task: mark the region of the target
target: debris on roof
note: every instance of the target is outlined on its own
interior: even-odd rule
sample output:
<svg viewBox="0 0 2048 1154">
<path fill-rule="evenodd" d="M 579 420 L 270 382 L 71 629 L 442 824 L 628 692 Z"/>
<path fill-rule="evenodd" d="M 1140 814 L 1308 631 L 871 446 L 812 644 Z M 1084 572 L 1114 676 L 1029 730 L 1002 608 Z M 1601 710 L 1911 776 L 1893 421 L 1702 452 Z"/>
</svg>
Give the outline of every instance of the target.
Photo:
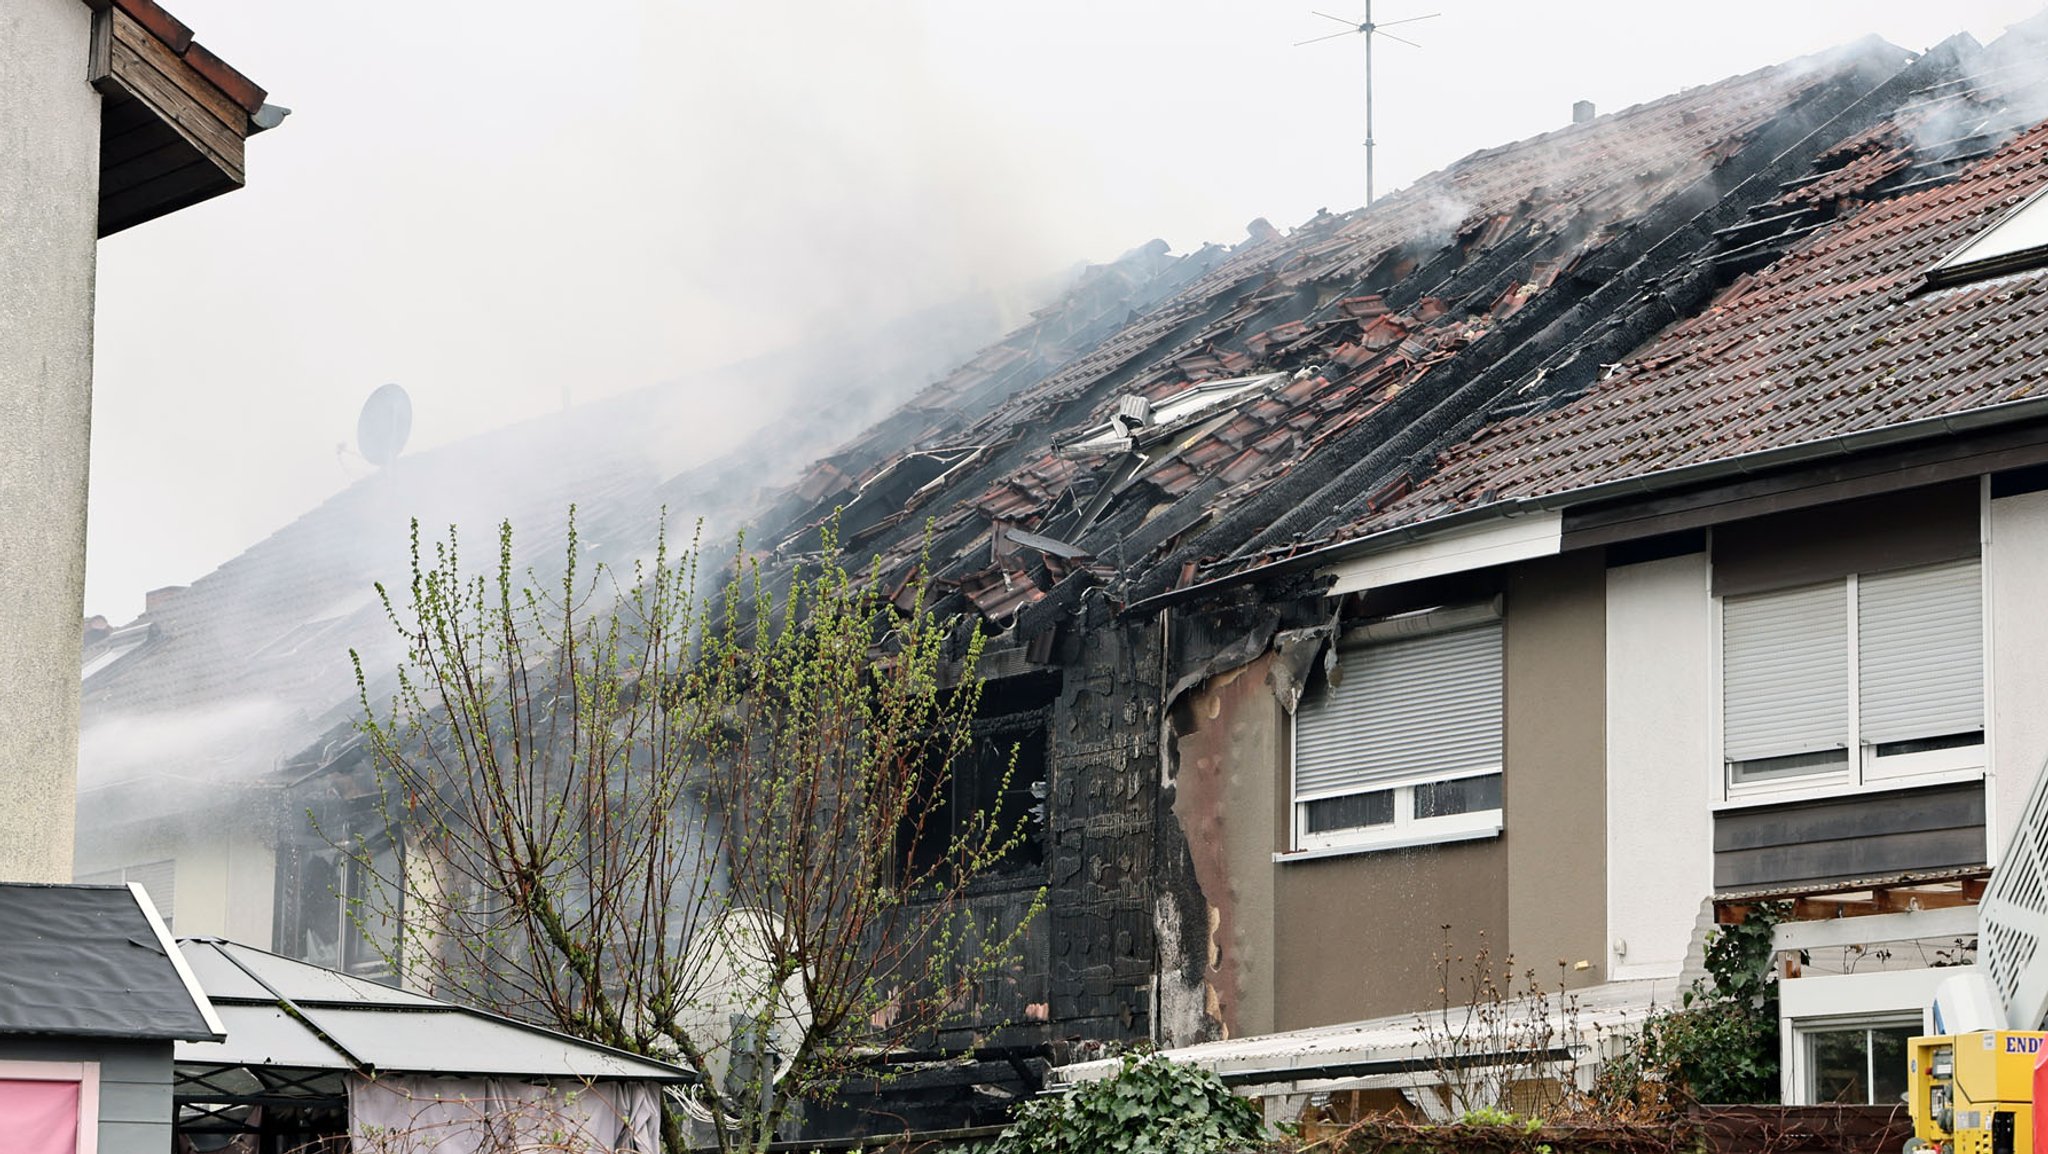
<svg viewBox="0 0 2048 1154">
<path fill-rule="evenodd" d="M 1681 320 L 1609 371 L 1576 401 L 1488 426 L 1445 452 L 1428 477 L 1387 507 L 1362 509 L 1337 538 L 1507 499 L 1539 496 L 2016 400 L 2036 394 L 2048 380 L 2040 355 L 2048 343 L 2048 262 L 2016 275 L 1941 288 L 1930 275 L 2048 183 L 2048 90 L 2010 65 L 1943 82 L 1917 94 L 1896 115 L 1820 157 L 1817 175 L 1793 185 L 1785 200 L 1797 202 L 1818 186 L 1843 190 L 1842 173 L 1863 159 L 1882 157 L 1859 177 L 1857 204 L 1826 224 L 1801 229 L 1782 255 L 1744 275 L 1696 315 Z M 2012 31 L 1989 53 L 1993 62 L 2048 45 L 2048 19 Z"/>
</svg>

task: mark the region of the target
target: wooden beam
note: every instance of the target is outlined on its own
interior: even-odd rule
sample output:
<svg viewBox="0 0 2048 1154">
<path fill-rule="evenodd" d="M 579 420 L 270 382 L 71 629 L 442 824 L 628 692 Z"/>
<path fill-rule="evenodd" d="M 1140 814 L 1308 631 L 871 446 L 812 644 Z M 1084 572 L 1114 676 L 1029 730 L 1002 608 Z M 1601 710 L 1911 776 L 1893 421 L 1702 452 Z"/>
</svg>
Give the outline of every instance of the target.
<svg viewBox="0 0 2048 1154">
<path fill-rule="evenodd" d="M 102 198 L 100 205 L 100 235 L 104 236 L 240 187 L 239 183 L 204 159 L 193 157 L 183 167 L 160 172 L 147 180 Z"/>
<path fill-rule="evenodd" d="M 243 144 L 247 129 L 247 114 L 138 24 L 117 9 L 112 12 L 113 35 L 110 50 L 110 77 L 174 128 L 238 184 L 244 179 Z"/>
</svg>

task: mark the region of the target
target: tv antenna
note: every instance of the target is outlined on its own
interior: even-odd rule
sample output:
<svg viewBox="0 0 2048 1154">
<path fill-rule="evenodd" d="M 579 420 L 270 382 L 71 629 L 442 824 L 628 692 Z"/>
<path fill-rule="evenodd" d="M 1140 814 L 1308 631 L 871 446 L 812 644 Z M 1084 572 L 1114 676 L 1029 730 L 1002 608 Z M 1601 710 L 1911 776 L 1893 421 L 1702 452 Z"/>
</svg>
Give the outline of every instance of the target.
<svg viewBox="0 0 2048 1154">
<path fill-rule="evenodd" d="M 1376 24 L 1372 16 L 1372 0 L 1365 0 L 1364 17 L 1356 21 L 1318 11 L 1311 14 L 1346 25 L 1346 30 L 1297 42 L 1297 47 L 1356 34 L 1362 37 L 1365 52 L 1366 204 L 1370 206 L 1374 199 L 1373 74 L 1373 40 L 1376 35 L 1418 48 L 1422 45 L 1385 30 L 1390 27 L 1431 19 L 1442 13 L 1433 13 Z"/>
</svg>

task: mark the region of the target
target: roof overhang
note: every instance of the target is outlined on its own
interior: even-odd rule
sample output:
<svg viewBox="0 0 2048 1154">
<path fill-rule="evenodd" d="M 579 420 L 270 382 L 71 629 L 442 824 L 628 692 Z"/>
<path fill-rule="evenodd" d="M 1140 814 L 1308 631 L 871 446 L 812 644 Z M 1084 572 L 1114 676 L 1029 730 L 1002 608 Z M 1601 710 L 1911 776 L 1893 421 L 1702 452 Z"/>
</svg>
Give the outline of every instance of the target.
<svg viewBox="0 0 2048 1154">
<path fill-rule="evenodd" d="M 1556 554 L 1561 551 L 1563 518 L 1561 510 L 1539 510 L 1528 515 L 1458 527 L 1418 540 L 1403 548 L 1361 556 L 1317 571 L 1334 580 L 1327 593 L 1333 596 Z"/>
<path fill-rule="evenodd" d="M 94 9 L 88 79 L 102 93 L 98 235 L 102 237 L 241 187 L 245 181 L 244 144 L 247 137 L 279 122 L 286 110 L 264 103 L 266 92 L 193 39 L 190 29 L 149 0 L 86 0 Z"/>
<path fill-rule="evenodd" d="M 1463 1008 L 1397 1015 L 1347 1024 L 1259 1035 L 1164 1050 L 1164 1057 L 1208 1069 L 1228 1084 L 1250 1093 L 1289 1093 L 1328 1089 L 1405 1086 L 1432 1083 L 1446 1070 L 1528 1062 L 1530 1054 L 1514 1035 L 1513 1022 L 1525 1019 L 1555 1043 L 1549 1057 L 1562 1062 L 1582 1055 L 1585 1048 L 1623 1035 L 1657 1010 L 1677 1004 L 1677 979 L 1610 982 L 1545 1002 L 1511 1001 L 1501 1009 L 1512 1020 L 1493 1038 L 1498 1045 L 1493 1051 L 1483 1045 L 1461 1048 L 1444 1040 L 1456 1034 Z M 1052 1072 L 1052 1084 L 1070 1086 L 1111 1076 L 1121 1068 L 1121 1059 L 1105 1059 L 1056 1067 Z"/>
<path fill-rule="evenodd" d="M 1544 515 L 1570 515 L 1589 506 L 1661 497 L 1675 492 L 1892 451 L 1901 452 L 1942 441 L 2048 421 L 2048 396 L 2037 396 L 1746 453 L 1545 494 L 1496 501 L 1326 544 L 1135 602 L 1125 612 L 1152 611 L 1262 578 L 1311 570 L 1348 581 L 1348 592 L 1370 587 L 1369 575 L 1384 574 L 1381 584 L 1482 568 L 1524 558 L 1512 555 L 1516 549 L 1542 549 Z M 1568 534 L 1552 552 L 1575 547 Z M 1515 520 L 1526 520 L 1527 529 L 1503 527 Z M 1473 546 L 1462 550 L 1455 543 L 1462 540 Z M 1415 575 L 1399 576 L 1409 566 Z M 1902 477 L 1902 488 L 1914 480 Z"/>
</svg>

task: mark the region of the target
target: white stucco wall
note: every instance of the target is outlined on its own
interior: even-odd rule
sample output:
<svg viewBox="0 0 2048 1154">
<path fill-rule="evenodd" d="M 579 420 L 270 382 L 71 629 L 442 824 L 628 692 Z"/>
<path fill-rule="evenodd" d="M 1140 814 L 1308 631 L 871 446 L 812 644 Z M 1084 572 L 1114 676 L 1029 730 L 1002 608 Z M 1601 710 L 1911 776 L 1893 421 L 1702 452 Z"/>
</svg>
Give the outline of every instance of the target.
<svg viewBox="0 0 2048 1154">
<path fill-rule="evenodd" d="M 87 82 L 91 11 L 78 0 L 8 0 L 0 5 L 0 636 L 6 639 L 5 660 L 0 662 L 0 775 L 9 797 L 0 810 L 0 880 L 66 881 L 71 871 L 87 484 L 100 98 Z"/>
<path fill-rule="evenodd" d="M 1608 958 L 1613 980 L 1677 976 L 1683 964 L 1701 902 L 1712 886 L 1712 836 L 1709 806 L 1711 624 L 1707 556 L 1696 554 L 1610 569 L 1607 575 L 1607 825 L 1609 841 L 1607 891 Z"/>
<path fill-rule="evenodd" d="M 163 862 L 172 862 L 175 888 L 169 896 L 151 892 L 160 909 L 169 908 L 173 931 L 179 936 L 217 936 L 267 949 L 271 947 L 275 905 L 276 851 L 260 822 L 240 814 L 212 813 L 196 818 L 174 818 L 155 825 L 144 825 L 115 838 L 88 838 L 81 846 L 75 880 L 101 882 L 129 880 L 149 881 L 135 874 L 136 867 Z"/>
<path fill-rule="evenodd" d="M 2043 591 L 2048 585 L 2048 491 L 1990 500 L 1985 552 L 1988 658 L 1990 666 L 1988 713 L 1991 746 L 1990 819 L 1990 861 L 1995 862 L 2007 843 L 2034 781 L 2048 755 L 2048 608 L 2044 608 Z"/>
<path fill-rule="evenodd" d="M 237 829 L 210 836 L 190 834 L 176 850 L 178 907 L 177 931 L 180 936 L 218 936 L 267 949 L 271 948 L 274 905 L 275 850 Z"/>
</svg>

